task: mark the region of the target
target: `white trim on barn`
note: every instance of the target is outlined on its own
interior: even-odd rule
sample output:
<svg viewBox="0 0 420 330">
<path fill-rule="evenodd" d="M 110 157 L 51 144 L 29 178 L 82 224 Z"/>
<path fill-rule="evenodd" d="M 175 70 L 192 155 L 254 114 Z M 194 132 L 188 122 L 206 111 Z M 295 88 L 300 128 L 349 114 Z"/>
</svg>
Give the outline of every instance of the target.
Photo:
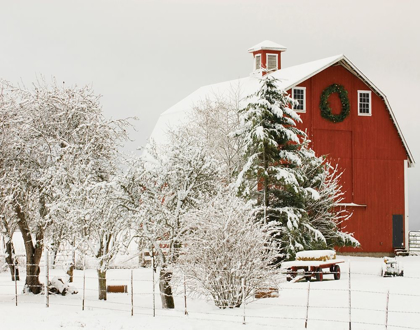
<svg viewBox="0 0 420 330">
<path fill-rule="evenodd" d="M 357 91 L 358 97 L 358 116 L 372 116 L 372 102 L 371 91 L 367 90 L 359 90 Z M 368 95 L 368 102 L 362 102 L 361 99 L 361 94 L 365 94 Z M 363 103 L 368 105 L 368 112 L 362 112 L 366 109 L 362 109 L 363 107 Z"/>
<path fill-rule="evenodd" d="M 409 165 L 407 160 L 404 160 L 404 191 L 405 211 L 404 227 L 405 241 L 405 248 L 409 250 L 409 214 L 408 193 L 408 169 Z"/>
<path fill-rule="evenodd" d="M 302 109 L 298 109 L 294 107 L 295 112 L 300 113 L 306 113 L 306 87 L 296 87 L 292 88 L 292 98 L 294 98 L 296 100 L 294 91 L 297 90 L 302 90 L 303 92 L 303 99 L 302 104 L 299 101 L 299 105 L 303 105 L 302 106 Z"/>
</svg>

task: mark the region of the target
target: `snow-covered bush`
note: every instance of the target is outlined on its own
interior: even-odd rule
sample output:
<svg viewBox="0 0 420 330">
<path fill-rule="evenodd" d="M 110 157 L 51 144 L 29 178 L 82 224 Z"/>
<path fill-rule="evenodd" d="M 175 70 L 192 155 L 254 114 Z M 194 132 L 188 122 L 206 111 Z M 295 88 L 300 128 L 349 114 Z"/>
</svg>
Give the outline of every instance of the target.
<svg viewBox="0 0 420 330">
<path fill-rule="evenodd" d="M 211 296 L 216 306 L 220 308 L 228 308 L 239 307 L 246 298 L 250 297 L 257 289 L 267 287 L 267 283 L 273 284 L 278 273 L 275 262 L 278 258 L 278 247 L 272 238 L 278 232 L 274 221 L 266 225 L 259 222 L 255 222 L 251 207 L 241 199 L 228 192 L 219 194 L 210 201 L 204 204 L 198 209 L 188 213 L 185 217 L 189 229 L 183 239 L 184 245 L 178 264 L 185 275 L 190 290 Z M 243 291 L 242 280 L 245 280 L 245 291 Z"/>
<path fill-rule="evenodd" d="M 62 278 L 60 277 L 53 277 L 49 283 L 48 287 L 49 293 L 65 295 L 68 293 L 73 294 L 77 294 L 78 292 L 76 288 L 72 286 L 68 285 L 70 284 Z"/>
</svg>

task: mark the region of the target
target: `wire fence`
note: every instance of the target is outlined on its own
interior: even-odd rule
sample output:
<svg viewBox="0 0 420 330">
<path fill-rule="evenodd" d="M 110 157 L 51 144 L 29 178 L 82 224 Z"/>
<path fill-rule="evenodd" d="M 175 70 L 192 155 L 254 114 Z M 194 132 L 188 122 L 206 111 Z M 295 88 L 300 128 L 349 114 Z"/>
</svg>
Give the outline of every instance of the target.
<svg viewBox="0 0 420 330">
<path fill-rule="evenodd" d="M 102 288 L 98 285 L 98 272 L 93 269 L 74 270 L 72 285 L 77 294 L 49 294 L 50 287 L 46 287 L 45 283 L 51 283 L 52 279 L 62 278 L 66 283 L 68 279 L 66 272 L 69 263 L 67 259 L 55 259 L 54 268 L 48 256 L 39 265 L 40 271 L 39 280 L 44 283 L 38 285 L 42 291 L 41 295 L 24 294 L 25 280 L 29 276 L 26 272 L 27 265 L 20 262 L 18 266 L 20 281 L 12 281 L 11 276 L 4 271 L 0 276 L 0 304 L 14 304 L 18 307 L 30 304 L 43 304 L 47 307 L 53 305 L 69 307 L 75 310 L 100 310 L 117 312 L 127 316 L 143 315 L 178 318 L 187 317 L 191 319 L 249 324 L 262 327 L 280 326 L 288 329 L 299 328 L 322 327 L 323 324 L 336 324 L 335 328 L 350 329 L 420 329 L 420 294 L 393 290 L 361 289 L 352 287 L 352 281 L 358 277 L 379 277 L 378 273 L 360 272 L 354 271 L 349 268 L 347 272 L 341 272 L 340 286 L 334 285 L 337 281 L 324 280 L 325 284 L 315 281 L 292 283 L 287 283 L 284 278 L 274 290 L 278 292 L 276 297 L 268 299 L 257 299 L 258 290 L 254 290 L 252 297 L 242 301 L 240 308 L 218 309 L 201 297 L 196 297 L 193 293 L 193 284 L 181 276 L 173 286 L 176 308 L 171 312 L 161 308 L 161 298 L 159 272 L 154 272 L 153 267 L 143 268 L 108 270 L 106 278 L 106 286 Z M 241 280 L 239 293 L 248 290 L 246 281 Z M 420 277 L 404 276 L 415 281 L 418 285 Z M 106 294 L 106 301 L 97 299 L 101 293 Z M 113 289 L 121 292 L 114 294 Z"/>
</svg>

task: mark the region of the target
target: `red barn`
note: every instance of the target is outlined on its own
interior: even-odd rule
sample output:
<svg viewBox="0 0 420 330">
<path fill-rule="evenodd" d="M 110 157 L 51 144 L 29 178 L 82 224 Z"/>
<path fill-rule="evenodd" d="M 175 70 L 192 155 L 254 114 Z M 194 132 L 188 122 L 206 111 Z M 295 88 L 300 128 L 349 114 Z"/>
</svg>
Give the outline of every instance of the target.
<svg viewBox="0 0 420 330">
<path fill-rule="evenodd" d="M 306 130 L 317 155 L 328 155 L 329 159 L 343 169 L 342 185 L 346 193 L 342 206 L 348 208 L 353 214 L 352 218 L 346 222 L 346 231 L 352 232 L 361 244 L 361 249 L 343 248 L 341 252 L 372 253 L 392 253 L 394 249 L 408 247 L 408 216 L 407 169 L 414 165 L 414 160 L 385 95 L 352 63 L 343 54 L 287 68 L 281 68 L 281 55 L 287 48 L 269 41 L 265 41 L 249 49 L 254 59 L 254 69 L 250 77 L 203 87 L 169 109 L 161 115 L 152 136 L 158 139 L 166 124 L 185 115 L 194 103 L 211 94 L 227 92 L 232 86 L 241 86 L 241 92 L 247 95 L 257 90 L 263 67 L 267 69 L 281 82 L 281 88 L 288 91 L 291 96 L 300 102 L 296 109 L 302 118 L 301 129 Z"/>
</svg>

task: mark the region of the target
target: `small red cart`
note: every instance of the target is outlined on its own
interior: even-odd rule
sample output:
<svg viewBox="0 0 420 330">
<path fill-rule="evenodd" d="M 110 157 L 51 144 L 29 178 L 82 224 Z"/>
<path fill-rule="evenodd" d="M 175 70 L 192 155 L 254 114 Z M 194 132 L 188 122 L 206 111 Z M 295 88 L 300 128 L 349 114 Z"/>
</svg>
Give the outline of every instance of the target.
<svg viewBox="0 0 420 330">
<path fill-rule="evenodd" d="M 304 278 L 309 282 L 313 276 L 317 281 L 322 281 L 325 275 L 333 275 L 335 280 L 339 280 L 341 276 L 341 272 L 339 264 L 344 262 L 344 260 L 337 260 L 333 260 L 321 261 L 299 261 L 301 260 L 294 261 L 284 262 L 281 268 L 286 268 L 287 281 L 295 282 L 300 280 Z"/>
</svg>

